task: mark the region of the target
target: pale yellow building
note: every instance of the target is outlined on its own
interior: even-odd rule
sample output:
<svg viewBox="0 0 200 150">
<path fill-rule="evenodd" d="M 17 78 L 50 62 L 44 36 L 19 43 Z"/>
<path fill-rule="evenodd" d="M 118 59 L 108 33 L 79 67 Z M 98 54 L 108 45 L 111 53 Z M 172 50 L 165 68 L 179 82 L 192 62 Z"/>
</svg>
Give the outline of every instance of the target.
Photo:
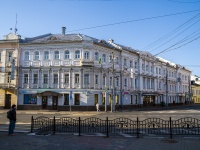
<svg viewBox="0 0 200 150">
<path fill-rule="evenodd" d="M 193 93 L 192 99 L 195 104 L 200 104 L 200 77 L 196 76 L 192 76 L 191 78 L 192 84 L 191 82 L 192 91 L 192 95 Z"/>
<path fill-rule="evenodd" d="M 17 105 L 17 95 L 18 85 L 17 87 L 18 79 L 18 60 L 19 44 L 20 36 L 12 33 L 9 34 L 3 37 L 3 40 L 0 40 L 0 106 L 1 110 L 2 108 L 9 109 L 13 103 Z"/>
</svg>

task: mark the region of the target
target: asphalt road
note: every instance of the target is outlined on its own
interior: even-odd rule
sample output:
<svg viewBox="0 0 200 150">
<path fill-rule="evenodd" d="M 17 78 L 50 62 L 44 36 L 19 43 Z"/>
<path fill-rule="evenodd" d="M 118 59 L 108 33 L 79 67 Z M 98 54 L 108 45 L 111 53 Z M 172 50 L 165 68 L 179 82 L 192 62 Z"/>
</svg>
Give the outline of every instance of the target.
<svg viewBox="0 0 200 150">
<path fill-rule="evenodd" d="M 65 111 L 52 111 L 44 110 L 46 111 L 38 110 L 39 111 L 31 110 L 17 110 L 17 121 L 16 130 L 24 132 L 29 132 L 30 130 L 31 117 L 36 118 L 41 116 L 45 116 L 50 118 L 57 117 L 55 118 L 68 117 L 76 118 L 81 117 L 82 120 L 83 119 L 92 117 L 96 117 L 105 120 L 107 116 L 109 119 L 113 119 L 123 117 L 128 118 L 134 120 L 138 119 L 136 118 L 138 117 L 140 121 L 145 119 L 154 117 L 155 118 L 160 118 L 168 121 L 170 116 L 173 120 L 175 120 L 186 117 L 190 117 L 198 119 L 200 119 L 200 105 L 191 105 L 189 106 L 174 107 L 154 108 L 146 108 L 134 110 L 126 110 L 114 112 L 107 111 L 107 112 L 103 111 L 97 112 L 93 111 L 81 112 L 77 112 L 71 111 L 73 112 Z M 8 121 L 6 117 L 6 112 L 9 110 L 0 110 L 0 131 L 7 131 Z"/>
</svg>

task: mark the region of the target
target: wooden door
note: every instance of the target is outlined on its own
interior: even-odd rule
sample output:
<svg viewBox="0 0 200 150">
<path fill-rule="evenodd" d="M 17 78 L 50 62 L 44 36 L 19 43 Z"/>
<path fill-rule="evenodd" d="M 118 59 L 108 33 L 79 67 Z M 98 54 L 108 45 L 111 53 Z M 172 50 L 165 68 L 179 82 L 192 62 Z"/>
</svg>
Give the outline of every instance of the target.
<svg viewBox="0 0 200 150">
<path fill-rule="evenodd" d="M 53 96 L 52 99 L 52 108 L 53 110 L 57 110 L 58 104 L 58 96 Z"/>
<path fill-rule="evenodd" d="M 47 96 L 42 96 L 42 109 L 47 109 L 47 105 L 48 101 Z"/>
<path fill-rule="evenodd" d="M 6 94 L 5 97 L 5 107 L 3 108 L 7 109 L 10 109 L 11 107 L 11 94 Z"/>
</svg>

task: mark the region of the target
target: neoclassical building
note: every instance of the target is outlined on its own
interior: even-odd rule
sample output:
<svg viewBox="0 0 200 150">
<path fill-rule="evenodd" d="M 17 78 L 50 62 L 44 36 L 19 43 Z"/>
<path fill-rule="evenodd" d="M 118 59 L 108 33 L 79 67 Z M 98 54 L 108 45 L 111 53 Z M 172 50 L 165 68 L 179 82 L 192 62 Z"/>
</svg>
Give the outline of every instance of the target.
<svg viewBox="0 0 200 150">
<path fill-rule="evenodd" d="M 48 34 L 32 38 L 27 38 L 21 41 L 19 55 L 19 69 L 18 102 L 18 109 L 42 109 L 65 110 L 94 110 L 97 102 L 100 104 L 100 109 L 113 110 L 123 107 L 128 108 L 138 107 L 155 106 L 162 104 L 169 105 L 183 103 L 191 99 L 186 95 L 190 93 L 190 79 L 191 71 L 179 65 L 172 63 L 161 58 L 156 57 L 147 52 L 139 51 L 116 43 L 111 39 L 108 41 L 96 39 L 82 34 L 65 34 L 64 28 L 62 34 Z"/>
<path fill-rule="evenodd" d="M 21 39 L 19 35 L 16 35 L 12 33 L 9 34 L 4 36 L 2 40 L 0 40 L 0 108 L 4 108 L 7 109 L 11 108 L 12 103 L 13 104 L 17 104 L 17 100 L 18 74 L 18 59 L 19 43 L 20 39 Z"/>
</svg>

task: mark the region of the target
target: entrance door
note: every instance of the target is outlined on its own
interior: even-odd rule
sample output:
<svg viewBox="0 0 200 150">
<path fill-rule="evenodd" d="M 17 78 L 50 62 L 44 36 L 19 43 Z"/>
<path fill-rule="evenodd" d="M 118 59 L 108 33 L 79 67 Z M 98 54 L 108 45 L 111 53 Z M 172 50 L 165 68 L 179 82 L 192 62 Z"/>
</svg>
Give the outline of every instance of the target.
<svg viewBox="0 0 200 150">
<path fill-rule="evenodd" d="M 53 110 L 57 110 L 58 102 L 58 96 L 53 96 L 52 99 L 52 108 Z"/>
<path fill-rule="evenodd" d="M 6 94 L 5 97 L 5 107 L 3 108 L 7 109 L 10 109 L 11 107 L 11 94 Z"/>
<path fill-rule="evenodd" d="M 80 94 L 75 94 L 75 104 L 73 105 L 80 105 Z"/>
<path fill-rule="evenodd" d="M 42 96 L 42 109 L 47 109 L 47 103 L 48 101 L 47 96 Z"/>
</svg>

